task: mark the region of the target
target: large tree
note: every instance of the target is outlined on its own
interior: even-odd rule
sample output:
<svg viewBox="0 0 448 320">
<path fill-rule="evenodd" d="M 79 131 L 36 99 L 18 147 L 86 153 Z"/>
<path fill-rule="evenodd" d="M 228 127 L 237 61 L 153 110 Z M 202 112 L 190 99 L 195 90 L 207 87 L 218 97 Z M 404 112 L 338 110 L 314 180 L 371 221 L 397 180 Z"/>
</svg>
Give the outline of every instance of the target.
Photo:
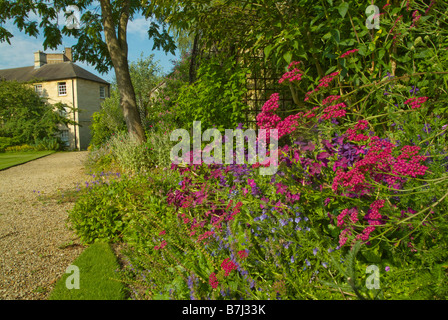
<svg viewBox="0 0 448 320">
<path fill-rule="evenodd" d="M 10 1 L 0 0 L 0 42 L 9 42 L 13 36 L 11 32 L 4 28 L 1 24 L 12 20 L 17 27 L 26 34 L 37 37 L 39 30 L 43 30 L 44 40 L 43 44 L 44 48 L 56 49 L 61 44 L 63 35 L 76 37 L 77 42 L 73 47 L 73 55 L 75 60 L 88 62 L 94 65 L 97 71 L 104 73 L 114 68 L 118 88 L 120 95 L 120 101 L 129 132 L 133 133 L 142 141 L 146 140 L 137 105 L 135 91 L 131 80 L 128 62 L 128 53 L 127 30 L 128 22 L 134 18 L 139 12 L 144 11 L 147 18 L 153 20 L 147 34 L 154 40 L 154 49 L 162 49 L 173 54 L 176 47 L 173 37 L 169 34 L 166 22 L 158 19 L 152 13 L 148 13 L 147 6 L 144 1 L 134 0 L 102 0 L 98 1 L 90 0 L 53 0 L 22 0 Z M 76 23 L 67 25 L 60 29 L 55 22 L 59 12 L 74 5 L 79 9 L 80 15 L 79 24 L 73 19 L 77 17 L 76 12 L 67 12 L 66 17 Z M 31 13 L 40 16 L 41 22 L 29 20 Z M 176 2 L 166 1 L 166 5 L 173 6 Z M 163 2 L 160 2 L 158 7 L 159 11 L 163 6 Z"/>
</svg>

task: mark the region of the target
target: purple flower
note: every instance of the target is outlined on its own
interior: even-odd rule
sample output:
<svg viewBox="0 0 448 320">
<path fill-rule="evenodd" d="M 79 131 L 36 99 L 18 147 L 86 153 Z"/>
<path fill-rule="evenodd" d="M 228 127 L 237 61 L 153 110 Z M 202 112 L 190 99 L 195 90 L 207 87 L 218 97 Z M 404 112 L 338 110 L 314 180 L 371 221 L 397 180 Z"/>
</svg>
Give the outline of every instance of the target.
<svg viewBox="0 0 448 320">
<path fill-rule="evenodd" d="M 390 271 L 390 267 L 388 266 L 386 266 L 385 269 L 386 272 Z"/>
<path fill-rule="evenodd" d="M 413 94 L 414 94 L 418 92 L 419 90 L 420 89 L 414 86 L 410 86 L 412 87 L 412 89 L 408 91 Z"/>
</svg>

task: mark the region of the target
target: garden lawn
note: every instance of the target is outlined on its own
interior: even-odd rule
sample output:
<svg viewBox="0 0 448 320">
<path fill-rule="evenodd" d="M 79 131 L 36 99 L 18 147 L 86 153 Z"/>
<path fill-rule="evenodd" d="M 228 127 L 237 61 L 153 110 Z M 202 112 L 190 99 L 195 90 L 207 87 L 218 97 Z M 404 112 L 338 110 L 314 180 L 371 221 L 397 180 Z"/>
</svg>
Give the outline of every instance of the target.
<svg viewBox="0 0 448 320">
<path fill-rule="evenodd" d="M 12 152 L 0 153 L 0 170 L 2 170 L 18 165 L 52 154 L 56 151 L 32 151 L 30 152 Z"/>
<path fill-rule="evenodd" d="M 68 282 L 69 286 L 75 284 L 73 277 L 76 273 L 71 269 L 59 279 L 48 300 L 122 300 L 126 299 L 126 292 L 124 283 L 118 281 L 118 277 L 115 273 L 115 270 L 119 269 L 119 264 L 116 257 L 108 243 L 96 242 L 83 251 L 83 253 L 71 264 L 79 268 L 79 288 L 74 287 L 70 289 L 67 288 L 66 282 Z"/>
</svg>

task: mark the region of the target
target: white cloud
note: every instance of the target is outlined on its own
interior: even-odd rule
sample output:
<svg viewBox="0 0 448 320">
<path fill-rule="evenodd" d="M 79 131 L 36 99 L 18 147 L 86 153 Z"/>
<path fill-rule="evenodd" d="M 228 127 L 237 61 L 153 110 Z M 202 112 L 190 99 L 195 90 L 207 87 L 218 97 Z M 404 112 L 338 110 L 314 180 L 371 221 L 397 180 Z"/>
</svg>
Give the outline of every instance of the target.
<svg viewBox="0 0 448 320">
<path fill-rule="evenodd" d="M 128 34 L 131 34 L 137 36 L 142 39 L 149 39 L 148 36 L 148 31 L 151 24 L 152 19 L 150 19 L 146 20 L 145 18 L 141 17 L 142 18 L 137 18 L 132 21 L 129 21 L 127 29 L 128 30 Z"/>
<path fill-rule="evenodd" d="M 11 45 L 5 42 L 0 44 L 0 69 L 14 68 L 19 67 L 31 66 L 34 65 L 34 52 L 41 50 L 43 50 L 42 41 L 38 39 L 31 37 L 17 36 L 17 35 L 10 39 Z"/>
</svg>

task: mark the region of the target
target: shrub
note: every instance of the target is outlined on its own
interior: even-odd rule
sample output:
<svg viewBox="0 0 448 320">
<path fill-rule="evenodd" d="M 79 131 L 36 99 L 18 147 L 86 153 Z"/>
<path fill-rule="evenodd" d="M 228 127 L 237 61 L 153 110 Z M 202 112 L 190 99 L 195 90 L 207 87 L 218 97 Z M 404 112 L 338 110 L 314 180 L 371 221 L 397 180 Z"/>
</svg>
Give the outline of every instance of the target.
<svg viewBox="0 0 448 320">
<path fill-rule="evenodd" d="M 83 243 L 92 243 L 98 241 L 108 241 L 113 242 L 118 240 L 122 235 L 125 224 L 129 218 L 129 211 L 127 208 L 127 202 L 130 196 L 129 185 L 126 181 L 117 181 L 113 180 L 107 183 L 97 179 L 96 182 L 86 182 L 86 194 L 78 199 L 74 207 L 70 212 L 69 217 L 72 227 Z"/>
<path fill-rule="evenodd" d="M 117 166 L 111 148 L 110 143 L 107 142 L 98 147 L 93 147 L 89 146 L 90 150 L 88 152 L 87 158 L 85 163 L 86 167 L 90 168 L 91 170 L 100 172 L 101 171 L 106 171 L 116 169 Z"/>
<path fill-rule="evenodd" d="M 115 174 L 102 172 L 91 175 L 95 180 L 85 183 L 85 189 L 78 188 L 79 197 L 75 205 L 69 214 L 69 219 L 72 227 L 83 243 L 90 243 L 103 240 L 106 241 L 115 242 L 129 239 L 132 231 L 129 231 L 129 225 L 142 218 L 141 211 L 148 208 L 153 199 L 158 199 L 160 202 L 171 187 L 178 181 L 178 173 L 164 170 L 156 170 L 149 176 L 138 175 L 133 177 L 123 176 L 119 173 Z"/>
<path fill-rule="evenodd" d="M 138 139 L 131 134 L 127 133 L 117 133 L 119 134 L 114 134 L 110 140 L 110 148 L 112 152 L 113 156 L 117 163 L 125 172 L 132 173 L 143 173 L 147 171 L 152 165 L 149 157 L 149 153 L 146 145 L 139 142 Z"/>
<path fill-rule="evenodd" d="M 36 150 L 35 147 L 25 144 L 24 145 L 16 146 L 11 146 L 6 148 L 5 151 L 8 152 L 22 152 Z"/>
<path fill-rule="evenodd" d="M 241 122 L 245 121 L 245 111 L 247 107 L 243 102 L 243 98 L 247 90 L 245 87 L 246 76 L 247 70 L 239 65 L 234 58 L 231 57 L 224 60 L 224 62 L 214 59 L 204 62 L 200 67 L 198 71 L 198 80 L 192 84 L 186 84 L 180 89 L 180 93 L 176 101 L 175 109 L 175 113 L 182 127 L 187 128 L 191 128 L 193 121 L 202 121 L 202 126 L 208 128 L 215 127 L 221 130 L 228 128 L 235 128 Z"/>
<path fill-rule="evenodd" d="M 101 110 L 93 114 L 91 129 L 92 133 L 92 139 L 90 145 L 96 147 L 98 147 L 107 142 L 107 140 L 111 138 L 113 134 L 126 131 L 126 125 L 120 103 L 118 90 L 116 88 L 112 88 L 111 92 L 111 96 L 105 99 L 101 106 Z"/>
<path fill-rule="evenodd" d="M 46 137 L 42 138 L 44 139 L 37 139 L 33 147 L 33 148 L 38 151 L 52 150 L 56 151 L 61 150 L 62 146 L 62 144 L 59 138 L 55 137 L 50 138 Z"/>
</svg>

